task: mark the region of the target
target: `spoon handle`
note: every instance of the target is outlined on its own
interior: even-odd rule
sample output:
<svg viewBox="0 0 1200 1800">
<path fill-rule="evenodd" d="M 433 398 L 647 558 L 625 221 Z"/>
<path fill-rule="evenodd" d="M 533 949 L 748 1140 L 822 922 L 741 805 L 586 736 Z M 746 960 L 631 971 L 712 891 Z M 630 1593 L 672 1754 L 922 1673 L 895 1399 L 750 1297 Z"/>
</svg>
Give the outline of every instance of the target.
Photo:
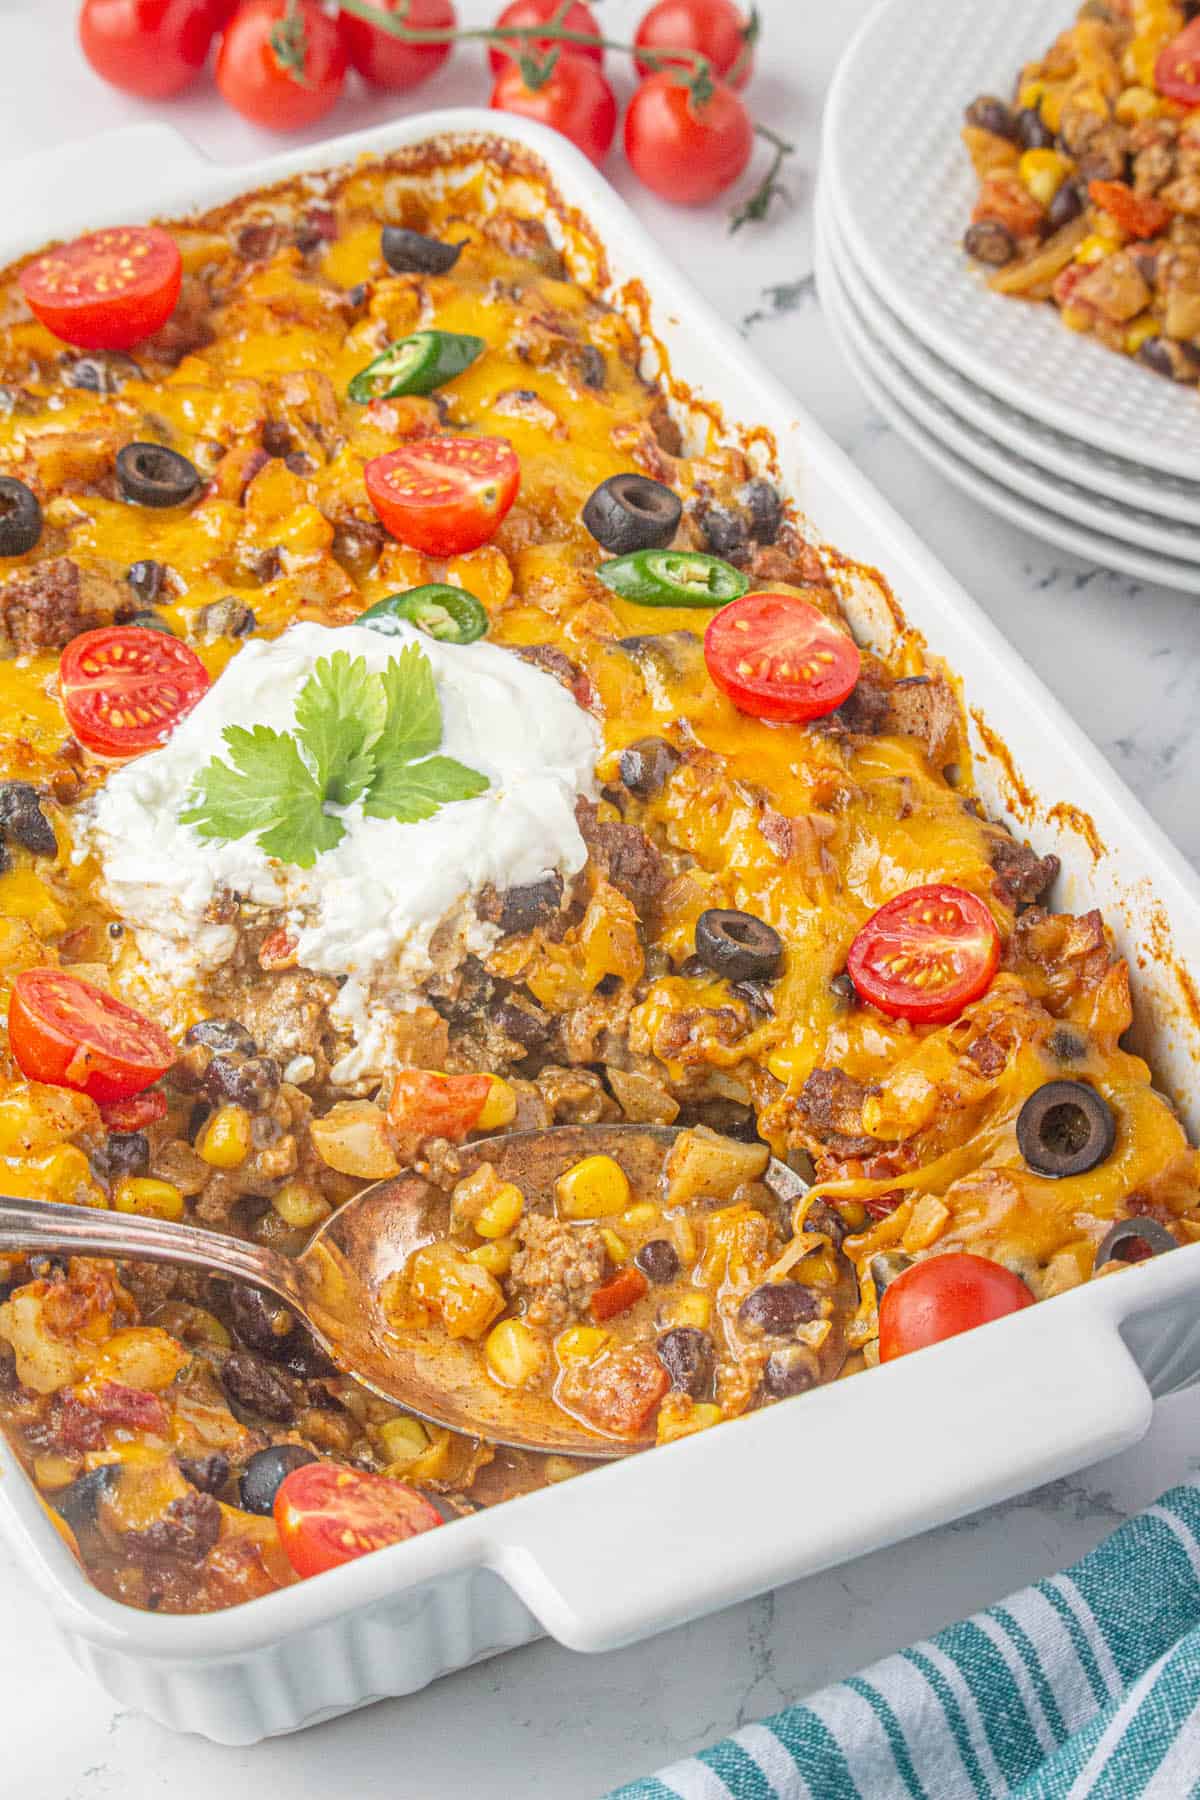
<svg viewBox="0 0 1200 1800">
<path fill-rule="evenodd" d="M 0 1251 L 88 1254 L 107 1254 L 124 1258 L 198 1266 L 262 1286 L 295 1305 L 301 1303 L 299 1287 L 288 1259 L 265 1247 L 197 1227 L 102 1209 L 0 1195 Z"/>
</svg>

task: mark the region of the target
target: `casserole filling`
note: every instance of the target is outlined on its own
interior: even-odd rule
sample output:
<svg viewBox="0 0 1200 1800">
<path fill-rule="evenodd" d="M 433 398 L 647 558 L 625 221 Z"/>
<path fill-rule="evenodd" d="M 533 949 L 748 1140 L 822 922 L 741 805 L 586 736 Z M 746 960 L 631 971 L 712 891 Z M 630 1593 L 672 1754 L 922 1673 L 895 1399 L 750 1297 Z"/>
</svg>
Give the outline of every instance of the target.
<svg viewBox="0 0 1200 1800">
<path fill-rule="evenodd" d="M 684 434 L 626 319 L 573 279 L 543 226 L 469 179 L 439 183 L 397 159 L 321 185 L 291 185 L 172 229 L 182 266 L 179 304 L 154 336 L 125 350 L 70 347 L 31 316 L 10 273 L 0 336 L 0 1002 L 0 1186 L 16 1194 L 190 1220 L 293 1251 L 362 1185 L 413 1165 L 451 1197 L 451 1230 L 395 1274 L 396 1321 L 472 1345 L 485 1378 L 540 1392 L 615 1440 L 672 1439 L 920 1346 L 919 1284 L 933 1281 L 937 1336 L 962 1327 L 950 1274 L 994 1317 L 1200 1235 L 1198 1159 L 1144 1063 L 1121 1047 L 1132 1017 L 1128 972 L 1099 913 L 1050 907 L 1057 866 L 982 814 L 955 679 L 907 628 L 883 655 L 854 642 L 839 602 L 848 572 L 811 544 L 759 454 L 731 446 L 697 407 Z M 135 1606 L 185 1611 L 229 1605 L 586 1466 L 499 1449 L 398 1413 L 331 1367 L 285 1310 L 252 1291 L 161 1266 L 10 1257 L 0 1307 L 0 1420 L 17 1454 L 98 1585 Z M 623 1121 L 684 1127 L 654 1181 L 632 1187 L 618 1161 L 568 1169 L 552 1196 L 527 1194 L 463 1148 L 505 1130 Z M 444 273 L 393 273 L 381 250 L 383 225 L 458 247 Z M 782 1209 L 763 1180 L 769 1150 L 814 1184 L 797 1206 Z"/>
</svg>

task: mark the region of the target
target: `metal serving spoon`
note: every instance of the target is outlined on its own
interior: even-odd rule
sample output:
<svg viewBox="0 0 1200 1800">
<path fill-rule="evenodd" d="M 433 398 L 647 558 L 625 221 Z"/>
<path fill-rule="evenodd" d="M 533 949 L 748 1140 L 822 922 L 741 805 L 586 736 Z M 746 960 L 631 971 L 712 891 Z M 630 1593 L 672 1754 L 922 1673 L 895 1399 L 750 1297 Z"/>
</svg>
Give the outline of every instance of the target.
<svg viewBox="0 0 1200 1800">
<path fill-rule="evenodd" d="M 476 1345 L 393 1324 L 384 1311 L 380 1292 L 415 1250 L 446 1235 L 450 1222 L 449 1196 L 414 1172 L 407 1171 L 366 1188 L 335 1211 L 296 1257 L 201 1228 L 91 1208 L 0 1196 L 0 1251 L 89 1254 L 198 1266 L 267 1290 L 288 1304 L 338 1366 L 369 1389 L 426 1421 L 501 1444 L 537 1452 L 610 1460 L 647 1446 L 641 1442 L 616 1442 L 576 1422 L 547 1396 L 503 1388 L 486 1374 Z M 551 1211 L 556 1178 L 587 1154 L 607 1153 L 620 1162 L 635 1190 L 658 1190 L 664 1157 L 680 1128 L 634 1125 L 591 1125 L 507 1134 L 478 1141 L 460 1152 L 463 1175 L 489 1161 L 501 1179 L 520 1186 L 529 1210 Z M 836 1289 L 833 1325 L 820 1354 L 821 1380 L 833 1379 L 845 1357 L 845 1325 L 857 1299 L 851 1272 Z M 774 1158 L 761 1178 L 787 1209 L 807 1190 L 803 1180 Z"/>
</svg>

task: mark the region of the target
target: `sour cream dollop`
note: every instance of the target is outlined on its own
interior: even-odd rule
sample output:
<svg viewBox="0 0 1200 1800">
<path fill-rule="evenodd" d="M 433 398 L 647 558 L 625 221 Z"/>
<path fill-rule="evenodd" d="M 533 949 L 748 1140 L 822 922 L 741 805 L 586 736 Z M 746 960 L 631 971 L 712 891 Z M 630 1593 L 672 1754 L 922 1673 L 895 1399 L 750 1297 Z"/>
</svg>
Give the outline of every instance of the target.
<svg viewBox="0 0 1200 1800">
<path fill-rule="evenodd" d="M 345 979 L 330 1017 L 354 1041 L 335 1066 L 334 1079 L 350 1083 L 386 1061 L 389 1018 L 413 1005 L 436 964 L 431 941 L 438 935 L 437 963 L 491 948 L 498 931 L 476 918 L 471 902 L 489 885 L 501 891 L 558 873 L 567 879 L 584 866 L 587 852 L 574 815 L 578 797 L 593 794 L 600 735 L 594 722 L 555 679 L 494 644 L 444 645 L 407 626 L 393 638 L 360 626 L 330 628 L 303 622 L 275 640 L 249 641 L 164 746 L 115 772 L 85 813 L 79 849 L 100 859 L 102 898 L 137 932 L 138 950 L 151 969 L 172 982 L 203 977 L 231 959 L 238 948 L 240 925 L 217 922 L 212 902 L 227 894 L 287 918 L 302 967 Z M 227 842 L 205 839 L 181 820 L 200 770 L 215 756 L 226 756 L 222 733 L 229 724 L 293 729 L 297 696 L 320 659 L 343 650 L 381 672 L 409 641 L 419 644 L 432 666 L 444 720 L 441 751 L 489 777 L 487 793 L 444 806 L 430 819 L 413 825 L 365 817 L 360 803 L 336 810 L 346 829 L 341 842 L 306 871 L 274 860 L 250 836 Z"/>
</svg>

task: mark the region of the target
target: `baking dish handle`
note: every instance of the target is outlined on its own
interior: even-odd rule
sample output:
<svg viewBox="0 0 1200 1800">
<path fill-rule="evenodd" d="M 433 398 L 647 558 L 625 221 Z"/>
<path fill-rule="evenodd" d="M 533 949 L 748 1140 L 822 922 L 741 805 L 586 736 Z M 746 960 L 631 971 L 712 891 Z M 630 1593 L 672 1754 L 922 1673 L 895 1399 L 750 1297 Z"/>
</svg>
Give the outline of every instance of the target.
<svg viewBox="0 0 1200 1800">
<path fill-rule="evenodd" d="M 10 164 L 0 238 L 7 255 L 39 246 L 46 241 L 48 219 L 57 238 L 107 225 L 128 223 L 129 194 L 137 194 L 136 214 L 139 219 L 153 215 L 158 208 L 177 205 L 182 182 L 210 164 L 176 128 L 149 121 L 33 153 Z"/>
<path fill-rule="evenodd" d="M 921 1353 L 617 1465 L 579 1476 L 556 1491 L 552 1527 L 538 1506 L 496 1509 L 488 1559 L 553 1637 L 582 1652 L 610 1650 L 1030 1489 L 1128 1447 L 1147 1430 L 1153 1406 L 1149 1389 L 1109 1310 L 1072 1307 L 1069 1295 Z M 663 1509 L 663 1462 L 675 1469 L 674 1504 Z"/>
</svg>

